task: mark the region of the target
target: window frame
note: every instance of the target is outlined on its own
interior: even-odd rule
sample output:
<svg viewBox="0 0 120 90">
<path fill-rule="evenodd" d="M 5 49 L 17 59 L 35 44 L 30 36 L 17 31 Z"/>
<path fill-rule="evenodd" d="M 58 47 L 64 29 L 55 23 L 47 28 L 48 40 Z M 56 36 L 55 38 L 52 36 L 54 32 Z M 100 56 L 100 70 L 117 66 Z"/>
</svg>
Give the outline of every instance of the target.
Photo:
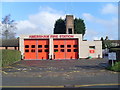
<svg viewBox="0 0 120 90">
<path fill-rule="evenodd" d="M 49 51 L 49 49 L 45 49 L 44 52 L 50 52 Z M 46 51 L 46 50 L 47 50 L 48 51 Z"/>
<path fill-rule="evenodd" d="M 25 53 L 28 53 L 29 51 L 29 49 L 26 49 L 25 48 Z M 28 52 L 26 52 L 26 50 L 28 50 Z"/>
<path fill-rule="evenodd" d="M 38 49 L 39 48 L 42 48 L 42 45 L 38 45 Z M 41 46 L 41 47 L 40 47 L 40 46 Z"/>
<path fill-rule="evenodd" d="M 55 50 L 56 50 L 57 50 L 58 53 L 58 50 L 59 49 L 55 49 L 54 49 L 54 52 L 57 52 Z"/>
<path fill-rule="evenodd" d="M 42 49 L 38 49 L 38 53 L 41 53 L 42 51 Z"/>
<path fill-rule="evenodd" d="M 89 49 L 95 49 L 95 46 L 89 46 Z"/>
<path fill-rule="evenodd" d="M 71 48 L 71 45 L 67 45 L 67 48 Z"/>
<path fill-rule="evenodd" d="M 72 50 L 74 51 L 72 52 L 78 52 L 78 51 L 79 50 L 77 49 Z M 77 50 L 76 51 L 74 50 Z"/>
<path fill-rule="evenodd" d="M 60 45 L 60 48 L 64 48 L 66 46 L 64 45 Z"/>
<path fill-rule="evenodd" d="M 35 45 L 31 45 L 31 49 L 32 48 L 35 48 Z M 33 47 L 33 46 L 34 46 L 34 47 Z"/>
<path fill-rule="evenodd" d="M 73 45 L 74 48 L 78 48 L 78 45 Z"/>
<path fill-rule="evenodd" d="M 28 45 L 26 45 L 25 46 L 25 48 L 28 48 L 29 48 L 29 47 L 30 46 Z M 27 46 L 28 47 L 27 47 L 26 46 Z"/>
<path fill-rule="evenodd" d="M 61 48 L 60 52 L 66 52 L 65 51 L 66 50 L 62 49 Z M 62 50 L 63 50 L 63 51 L 62 51 Z"/>
<path fill-rule="evenodd" d="M 45 48 L 49 48 L 49 45 L 44 45 L 44 49 Z M 46 46 L 47 46 L 48 47 L 46 47 Z"/>
<path fill-rule="evenodd" d="M 31 51 L 33 54 L 36 50 L 35 49 L 31 49 Z"/>
<path fill-rule="evenodd" d="M 67 52 L 70 52 L 71 52 L 71 51 L 72 50 L 70 49 L 68 49 L 67 50 Z M 68 50 L 69 50 L 70 51 L 69 51 Z"/>
<path fill-rule="evenodd" d="M 54 48 L 57 48 L 58 48 L 58 47 L 59 46 L 57 45 L 55 45 L 54 46 Z M 55 46 L 56 46 L 57 47 L 56 47 Z"/>
</svg>

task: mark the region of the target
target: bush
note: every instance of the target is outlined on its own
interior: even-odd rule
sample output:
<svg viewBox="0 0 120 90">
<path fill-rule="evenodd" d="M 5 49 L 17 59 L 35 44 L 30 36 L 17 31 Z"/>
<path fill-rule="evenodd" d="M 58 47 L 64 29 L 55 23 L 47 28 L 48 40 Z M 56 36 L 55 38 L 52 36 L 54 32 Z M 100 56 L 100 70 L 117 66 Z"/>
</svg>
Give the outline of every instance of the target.
<svg viewBox="0 0 120 90">
<path fill-rule="evenodd" d="M 2 50 L 2 66 L 4 66 L 12 64 L 17 61 L 21 60 L 21 55 L 20 51 L 16 50 Z"/>
<path fill-rule="evenodd" d="M 113 65 L 115 66 L 111 66 L 106 69 L 108 69 L 113 71 L 120 72 L 120 61 L 118 62 L 117 62 Z"/>
</svg>

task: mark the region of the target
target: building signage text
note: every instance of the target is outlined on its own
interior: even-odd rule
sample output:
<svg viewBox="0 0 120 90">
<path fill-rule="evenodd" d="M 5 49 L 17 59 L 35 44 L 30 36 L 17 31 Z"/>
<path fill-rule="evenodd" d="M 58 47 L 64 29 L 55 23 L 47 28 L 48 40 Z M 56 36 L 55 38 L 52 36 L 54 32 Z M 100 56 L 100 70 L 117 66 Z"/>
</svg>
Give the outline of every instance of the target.
<svg viewBox="0 0 120 90">
<path fill-rule="evenodd" d="M 29 38 L 73 38 L 75 36 L 73 35 L 30 35 Z"/>
</svg>

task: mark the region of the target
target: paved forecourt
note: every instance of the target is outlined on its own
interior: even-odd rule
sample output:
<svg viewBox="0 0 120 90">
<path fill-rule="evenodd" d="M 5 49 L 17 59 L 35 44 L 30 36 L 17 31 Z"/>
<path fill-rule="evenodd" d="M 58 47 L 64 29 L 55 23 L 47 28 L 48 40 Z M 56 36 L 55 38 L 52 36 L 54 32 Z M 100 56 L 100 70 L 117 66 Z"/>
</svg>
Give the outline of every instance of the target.
<svg viewBox="0 0 120 90">
<path fill-rule="evenodd" d="M 76 85 L 76 87 L 79 87 L 79 85 L 83 85 L 100 84 L 104 84 L 109 85 L 113 84 L 114 85 L 118 84 L 118 74 L 119 73 L 106 70 L 105 68 L 107 65 L 107 60 L 105 59 L 84 59 L 80 60 L 32 60 L 20 61 L 14 64 L 3 68 L 2 74 L 3 78 L 3 85 L 4 87 L 11 86 L 37 86 L 35 87 L 42 86 L 57 86 L 72 85 Z"/>
</svg>

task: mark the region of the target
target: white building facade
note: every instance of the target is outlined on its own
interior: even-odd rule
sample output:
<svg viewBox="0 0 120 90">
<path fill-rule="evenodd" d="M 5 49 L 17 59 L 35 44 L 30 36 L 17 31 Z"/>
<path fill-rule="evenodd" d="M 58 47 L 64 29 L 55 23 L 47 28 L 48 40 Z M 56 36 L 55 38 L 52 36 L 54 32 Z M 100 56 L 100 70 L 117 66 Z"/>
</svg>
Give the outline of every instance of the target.
<svg viewBox="0 0 120 90">
<path fill-rule="evenodd" d="M 19 39 L 19 50 L 20 50 L 22 55 L 22 59 L 27 60 L 48 60 L 46 59 L 55 60 L 72 59 L 88 58 L 90 55 L 93 58 L 102 58 L 102 41 L 83 41 L 82 36 L 82 34 L 55 34 L 51 35 L 21 35 Z"/>
</svg>

